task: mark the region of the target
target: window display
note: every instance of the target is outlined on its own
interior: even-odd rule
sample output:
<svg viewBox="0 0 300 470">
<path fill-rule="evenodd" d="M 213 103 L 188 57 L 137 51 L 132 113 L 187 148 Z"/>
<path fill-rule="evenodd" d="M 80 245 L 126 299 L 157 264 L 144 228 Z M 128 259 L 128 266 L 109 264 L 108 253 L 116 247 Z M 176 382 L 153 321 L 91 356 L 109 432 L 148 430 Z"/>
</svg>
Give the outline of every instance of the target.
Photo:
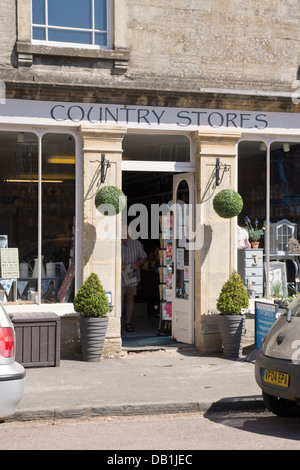
<svg viewBox="0 0 300 470">
<path fill-rule="evenodd" d="M 160 301 L 161 299 L 160 308 L 160 325 L 159 330 L 166 334 L 171 334 L 172 308 L 172 293 L 173 271 L 173 258 L 172 254 L 173 236 L 173 215 L 171 212 L 160 217 L 161 230 L 160 237 Z"/>
<path fill-rule="evenodd" d="M 176 246 L 176 264 L 175 268 L 176 280 L 176 298 L 189 299 L 189 251 L 187 248 L 187 243 L 189 224 L 189 199 L 188 201 L 189 193 L 188 185 L 186 181 L 182 181 L 179 185 L 177 195 L 180 194 L 181 199 L 177 198 L 176 202 L 177 218 L 177 223 L 175 236 Z"/>
<path fill-rule="evenodd" d="M 245 227 L 245 218 L 256 220 L 259 227 L 263 227 L 264 233 L 259 240 L 259 248 L 263 250 L 263 294 L 259 293 L 258 297 L 268 294 L 273 297 L 287 298 L 299 293 L 300 283 L 299 275 L 300 269 L 300 256 L 297 248 L 300 218 L 300 144 L 293 142 L 272 142 L 269 153 L 264 142 L 246 141 L 239 144 L 238 165 L 238 189 L 243 198 L 244 204 L 243 209 L 238 219 L 238 227 Z M 273 266 L 281 266 L 283 262 L 283 267 L 280 271 L 280 276 L 273 277 Z M 269 286 L 267 290 L 267 257 L 269 266 Z M 253 282 L 257 282 L 252 272 L 250 281 L 253 287 Z M 269 242 L 267 242 L 266 230 L 267 224 L 269 228 Z"/>
<path fill-rule="evenodd" d="M 38 149 L 39 143 L 36 135 L 29 132 L 9 132 L 1 131 L 0 136 L 0 156 L 2 168 L 2 177 L 0 181 L 0 234 L 1 261 L 0 300 L 4 302 L 38 303 L 40 293 L 41 302 L 59 302 L 59 291 L 70 267 L 74 265 L 75 181 L 75 143 L 72 136 L 64 134 L 45 134 L 42 139 L 41 165 L 42 171 L 39 175 Z M 41 235 L 39 240 L 39 219 L 41 221 L 40 231 Z M 72 289 L 69 289 L 69 299 L 72 295 Z M 42 184 L 39 189 L 39 176 Z"/>
</svg>

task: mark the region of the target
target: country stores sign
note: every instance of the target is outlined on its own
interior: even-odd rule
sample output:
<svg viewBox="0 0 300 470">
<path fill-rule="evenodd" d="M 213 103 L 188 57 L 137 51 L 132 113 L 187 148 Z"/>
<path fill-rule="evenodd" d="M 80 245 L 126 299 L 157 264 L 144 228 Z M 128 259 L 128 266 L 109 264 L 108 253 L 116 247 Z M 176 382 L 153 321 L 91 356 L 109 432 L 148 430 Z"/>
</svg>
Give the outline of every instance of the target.
<svg viewBox="0 0 300 470">
<path fill-rule="evenodd" d="M 76 103 L 23 100 L 7 100 L 0 107 L 0 123 L 15 123 L 37 125 L 74 126 L 78 127 L 82 124 L 109 125 L 125 126 L 129 128 L 160 130 L 185 130 L 192 131 L 199 128 L 208 129 L 235 129 L 256 133 L 271 130 L 298 131 L 300 124 L 299 113 L 270 113 L 266 112 L 218 110 L 206 109 L 153 107 Z"/>
</svg>

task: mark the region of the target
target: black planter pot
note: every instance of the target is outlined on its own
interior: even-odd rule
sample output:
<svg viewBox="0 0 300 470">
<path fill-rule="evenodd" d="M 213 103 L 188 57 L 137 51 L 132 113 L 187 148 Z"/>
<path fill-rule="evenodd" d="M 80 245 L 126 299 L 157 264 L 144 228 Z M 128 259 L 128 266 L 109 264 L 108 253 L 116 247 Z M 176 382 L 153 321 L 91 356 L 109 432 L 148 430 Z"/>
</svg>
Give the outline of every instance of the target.
<svg viewBox="0 0 300 470">
<path fill-rule="evenodd" d="M 82 356 L 83 360 L 91 362 L 97 362 L 101 360 L 102 352 L 107 330 L 108 320 L 108 316 L 104 317 L 80 317 L 79 320 L 81 342 Z"/>
<path fill-rule="evenodd" d="M 222 341 L 224 356 L 232 358 L 238 358 L 242 355 L 243 343 L 245 333 L 246 315 L 218 315 L 218 320 Z"/>
</svg>

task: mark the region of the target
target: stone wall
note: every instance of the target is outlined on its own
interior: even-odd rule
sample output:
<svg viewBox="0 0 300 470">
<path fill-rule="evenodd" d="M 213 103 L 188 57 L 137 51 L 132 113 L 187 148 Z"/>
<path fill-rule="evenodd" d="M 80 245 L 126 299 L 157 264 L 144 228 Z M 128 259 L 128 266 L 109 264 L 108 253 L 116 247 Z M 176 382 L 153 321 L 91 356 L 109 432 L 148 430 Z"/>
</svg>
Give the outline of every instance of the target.
<svg viewBox="0 0 300 470">
<path fill-rule="evenodd" d="M 83 282 L 93 271 L 98 275 L 105 290 L 112 292 L 112 300 L 113 308 L 109 315 L 109 322 L 103 354 L 118 354 L 121 350 L 121 230 L 121 214 L 110 217 L 106 217 L 100 214 L 95 207 L 94 198 L 97 190 L 105 185 L 122 186 L 121 181 L 122 142 L 126 129 L 122 127 L 114 127 L 89 125 L 91 126 L 81 126 L 80 131 L 83 144 L 83 201 L 82 260 L 82 276 Z M 105 183 L 100 183 L 99 174 L 101 153 L 105 153 L 106 158 L 110 164 Z M 109 227 L 113 232 L 109 237 L 105 236 Z"/>
<path fill-rule="evenodd" d="M 299 0 L 190 0 L 184 3 L 179 0 L 116 0 L 116 31 L 115 38 L 116 50 L 111 60 L 105 60 L 106 52 L 101 54 L 74 49 L 65 53 L 64 57 L 59 57 L 59 50 L 41 48 L 33 56 L 32 66 L 27 54 L 30 49 L 30 29 L 26 24 L 30 16 L 24 5 L 30 5 L 30 0 L 0 0 L 0 78 L 10 81 L 77 85 L 82 84 L 107 88 L 175 90 L 197 92 L 204 88 L 256 90 L 291 92 L 293 82 L 297 77 L 300 57 L 299 42 Z"/>
<path fill-rule="evenodd" d="M 299 5 L 297 0 L 206 0 L 194 0 L 183 3 L 179 0 L 155 0 L 151 2 L 129 0 L 129 43 L 131 47 L 130 75 L 136 77 L 146 76 L 166 78 L 171 76 L 176 82 L 177 86 L 186 89 L 190 80 L 198 89 L 205 87 L 252 89 L 289 89 L 296 77 L 299 64 Z"/>
<path fill-rule="evenodd" d="M 200 220 L 204 227 L 204 242 L 202 248 L 195 252 L 195 344 L 202 352 L 212 352 L 220 350 L 220 338 L 218 326 L 216 322 L 216 307 L 216 300 L 223 285 L 236 265 L 236 218 L 226 219 L 219 217 L 213 209 L 213 198 L 221 190 L 227 188 L 236 189 L 236 155 L 237 149 L 236 145 L 240 135 L 236 130 L 224 133 L 199 131 L 193 134 L 196 145 L 196 202 L 201 208 Z M 215 174 L 216 158 L 220 158 L 220 162 L 229 169 L 225 173 L 222 168 L 220 173 L 221 181 L 220 185 L 216 186 Z"/>
</svg>

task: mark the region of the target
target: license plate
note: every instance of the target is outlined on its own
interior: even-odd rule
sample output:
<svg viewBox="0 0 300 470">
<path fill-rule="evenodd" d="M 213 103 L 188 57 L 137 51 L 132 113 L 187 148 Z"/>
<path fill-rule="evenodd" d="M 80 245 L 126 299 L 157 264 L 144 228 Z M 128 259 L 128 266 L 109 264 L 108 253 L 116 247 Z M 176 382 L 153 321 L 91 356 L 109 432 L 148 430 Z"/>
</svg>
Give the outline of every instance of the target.
<svg viewBox="0 0 300 470">
<path fill-rule="evenodd" d="M 262 381 L 265 382 L 276 385 L 284 387 L 288 388 L 289 384 L 289 374 L 282 372 L 266 369 L 262 369 Z"/>
</svg>

